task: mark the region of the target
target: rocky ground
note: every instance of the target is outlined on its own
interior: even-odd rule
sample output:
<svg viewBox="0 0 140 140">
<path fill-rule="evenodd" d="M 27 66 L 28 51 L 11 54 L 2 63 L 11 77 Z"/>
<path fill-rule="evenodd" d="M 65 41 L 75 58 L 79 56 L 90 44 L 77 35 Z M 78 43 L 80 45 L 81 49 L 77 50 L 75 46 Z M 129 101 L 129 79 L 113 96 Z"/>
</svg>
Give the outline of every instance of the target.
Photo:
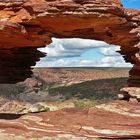
<svg viewBox="0 0 140 140">
<path fill-rule="evenodd" d="M 123 101 L 116 101 L 111 103 L 100 105 L 93 108 L 83 109 L 65 109 L 57 111 L 49 112 L 36 113 L 19 116 L 15 119 L 11 120 L 11 118 L 6 120 L 0 119 L 0 138 L 5 140 L 10 139 L 19 140 L 23 140 L 27 139 L 32 140 L 92 140 L 101 139 L 106 140 L 113 139 L 111 140 L 118 139 L 123 139 L 127 140 L 134 139 L 140 139 L 140 132 L 139 134 L 140 126 L 140 109 L 138 103 L 130 103 Z"/>
<path fill-rule="evenodd" d="M 128 69 L 59 69 L 35 69 L 34 74 L 32 78 L 26 80 L 25 82 L 14 85 L 0 85 L 0 95 L 1 102 L 0 113 L 0 139 L 6 140 L 8 139 L 19 140 L 23 140 L 27 139 L 32 140 L 82 140 L 107 139 L 127 139 L 125 140 L 134 139 L 140 139 L 140 132 L 139 134 L 140 126 L 140 110 L 138 102 L 118 101 L 117 95 L 119 92 L 120 88 L 125 87 L 128 77 Z"/>
</svg>

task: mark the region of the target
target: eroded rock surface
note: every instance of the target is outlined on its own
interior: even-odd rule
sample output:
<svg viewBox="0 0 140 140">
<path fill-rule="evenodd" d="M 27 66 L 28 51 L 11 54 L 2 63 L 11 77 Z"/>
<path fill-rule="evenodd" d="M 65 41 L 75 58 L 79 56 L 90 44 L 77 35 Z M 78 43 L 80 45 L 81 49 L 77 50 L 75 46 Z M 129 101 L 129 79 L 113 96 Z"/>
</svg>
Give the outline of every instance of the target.
<svg viewBox="0 0 140 140">
<path fill-rule="evenodd" d="M 4 49 L 0 49 L 0 84 L 4 84 L 7 83 L 11 84 L 23 81 L 27 78 L 28 78 L 33 74 L 31 66 L 34 66 L 36 63 L 36 61 L 39 61 L 41 57 L 44 57 L 45 55 L 46 54 L 42 53 L 35 48 L 29 47 L 25 47 L 27 48 L 18 48 Z"/>
<path fill-rule="evenodd" d="M 35 61 L 38 61 L 41 54 L 36 53 L 36 49 L 39 47 L 43 47 L 51 43 L 51 37 L 64 38 L 71 38 L 76 37 L 80 38 L 101 40 L 110 44 L 121 45 L 121 50 L 120 52 L 126 61 L 135 65 L 130 72 L 130 78 L 128 82 L 129 86 L 140 87 L 140 10 L 130 9 L 124 9 L 119 0 L 0 0 L 0 46 L 2 54 L 1 57 L 1 66 L 0 75 L 5 74 L 0 80 L 5 83 L 8 81 L 15 82 L 26 79 L 26 78 L 31 76 L 30 66 L 35 65 Z M 0 125 L 0 139 L 8 138 L 9 139 L 33 139 L 33 138 L 37 139 L 42 138 L 46 139 L 54 137 L 56 139 L 61 138 L 80 139 L 111 138 L 140 138 L 140 114 L 139 103 L 120 102 L 119 101 L 107 104 L 106 104 L 93 108 L 80 110 L 74 109 L 66 109 L 58 111 L 23 115 L 24 116 L 15 115 L 10 118 L 10 114 L 5 115 L 1 114 Z M 7 118 L 8 120 L 3 120 Z M 14 51 L 18 49 L 18 51 Z"/>
<path fill-rule="evenodd" d="M 84 140 L 91 139 L 91 140 L 100 138 L 105 139 L 116 139 L 114 138 L 122 139 L 120 138 L 129 139 L 140 139 L 140 132 L 139 134 L 140 127 L 140 109 L 138 103 L 131 103 L 119 101 L 115 102 L 101 105 L 94 108 L 86 109 L 65 109 L 57 111 L 51 112 L 45 112 L 32 114 L 24 115 L 20 117 L 20 115 L 14 116 L 13 120 L 11 120 L 10 115 L 7 118 L 7 120 L 0 120 L 0 138 L 3 139 L 5 138 L 23 140 L 28 138 L 29 140 L 34 138 L 35 140 L 50 139 L 59 140 L 57 139 L 78 140 Z"/>
<path fill-rule="evenodd" d="M 121 53 L 127 63 L 128 62 L 134 64 L 133 68 L 130 72 L 129 86 L 140 86 L 140 77 L 139 68 L 140 55 L 139 51 L 140 43 L 140 11 L 133 9 L 125 9 L 122 5 L 119 0 L 64 0 L 4 0 L 0 2 L 0 48 L 8 48 L 35 47 L 33 48 L 43 47 L 51 42 L 51 37 L 64 38 L 72 38 L 74 37 L 101 40 L 111 44 L 120 45 L 121 49 L 120 53 Z M 13 61 L 13 59 L 7 58 L 8 62 Z M 28 62 L 25 63 L 29 64 Z"/>
<path fill-rule="evenodd" d="M 88 38 L 107 41 L 105 42 L 121 45 L 126 52 L 125 48 L 129 48 L 139 46 L 139 28 L 140 12 L 139 10 L 125 9 L 122 6 L 119 0 L 105 0 L 107 1 L 101 0 L 64 0 L 66 1 L 60 0 L 19 0 L 5 0 L 0 3 L 1 10 L 0 13 L 1 36 L 0 40 L 1 48 L 26 47 L 30 46 L 35 47 L 45 46 L 51 42 L 51 37 L 75 37 Z"/>
<path fill-rule="evenodd" d="M 133 98 L 134 100 L 135 102 L 135 100 L 140 101 L 140 88 L 138 87 L 125 87 L 120 90 L 121 91 L 120 95 L 119 93 L 120 99 L 124 99 L 129 100 Z"/>
</svg>

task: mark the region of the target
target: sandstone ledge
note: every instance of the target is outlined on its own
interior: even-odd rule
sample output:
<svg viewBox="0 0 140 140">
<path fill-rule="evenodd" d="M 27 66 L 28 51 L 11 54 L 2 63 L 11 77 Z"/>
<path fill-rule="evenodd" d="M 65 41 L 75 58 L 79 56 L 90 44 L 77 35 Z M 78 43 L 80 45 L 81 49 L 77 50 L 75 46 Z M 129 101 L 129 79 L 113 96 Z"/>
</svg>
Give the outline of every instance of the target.
<svg viewBox="0 0 140 140">
<path fill-rule="evenodd" d="M 113 139 L 118 138 L 118 139 L 125 138 L 140 138 L 140 132 L 139 134 L 140 126 L 140 111 L 138 103 L 132 103 L 119 101 L 115 101 L 115 102 L 104 105 L 98 106 L 96 108 L 84 109 L 67 109 L 51 112 L 46 112 L 31 114 L 24 115 L 14 120 L 8 120 L 0 119 L 0 138 L 19 139 L 17 140 L 24 139 L 36 139 L 34 140 L 40 139 L 40 140 L 54 139 L 58 140 L 59 139 L 73 140 L 71 139 L 82 140 L 91 139 L 91 140 L 99 138 Z"/>
</svg>

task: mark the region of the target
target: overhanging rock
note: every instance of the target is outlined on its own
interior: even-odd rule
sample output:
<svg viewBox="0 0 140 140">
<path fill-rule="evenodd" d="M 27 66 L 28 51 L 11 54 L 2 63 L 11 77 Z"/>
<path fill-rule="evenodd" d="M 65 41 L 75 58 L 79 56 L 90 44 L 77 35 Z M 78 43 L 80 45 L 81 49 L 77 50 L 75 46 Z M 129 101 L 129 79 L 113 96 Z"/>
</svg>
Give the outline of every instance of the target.
<svg viewBox="0 0 140 140">
<path fill-rule="evenodd" d="M 134 64 L 133 68 L 130 72 L 130 78 L 128 82 L 129 86 L 140 86 L 140 50 L 139 52 L 140 44 L 140 10 L 130 9 L 125 9 L 122 5 L 119 0 L 56 0 L 0 0 L 0 48 L 4 49 L 25 48 L 36 48 L 45 46 L 51 43 L 51 37 L 67 38 L 71 38 L 76 37 L 80 38 L 101 40 L 106 42 L 110 44 L 120 45 L 121 49 L 120 53 L 121 53 L 127 63 L 128 62 Z M 5 60 L 9 62 L 9 63 L 14 61 L 14 59 L 5 56 Z M 28 65 L 28 69 L 30 68 L 29 64 L 34 65 L 27 61 L 26 60 L 26 65 Z M 32 55 L 31 54 L 30 58 L 32 59 L 36 56 Z M 21 79 L 19 75 L 17 75 L 17 79 Z M 22 71 L 26 70 L 23 67 Z M 7 67 L 11 68 L 8 64 Z M 22 53 L 22 49 L 21 49 L 20 53 Z M 16 75 L 14 73 L 14 78 Z"/>
</svg>

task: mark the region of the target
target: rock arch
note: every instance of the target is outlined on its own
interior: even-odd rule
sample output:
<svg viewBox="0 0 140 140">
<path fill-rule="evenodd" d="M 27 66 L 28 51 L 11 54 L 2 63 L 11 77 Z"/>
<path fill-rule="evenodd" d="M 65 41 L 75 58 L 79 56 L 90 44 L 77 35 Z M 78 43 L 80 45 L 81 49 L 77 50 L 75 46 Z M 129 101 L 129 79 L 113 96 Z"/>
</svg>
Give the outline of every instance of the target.
<svg viewBox="0 0 140 140">
<path fill-rule="evenodd" d="M 101 40 L 106 42 L 110 44 L 120 45 L 121 49 L 120 53 L 122 54 L 126 62 L 134 63 L 134 66 L 130 72 L 130 77 L 128 81 L 128 86 L 134 86 L 139 87 L 140 85 L 140 27 L 140 11 L 133 9 L 125 9 L 119 0 L 54 0 L 0 0 L 0 46 L 1 50 L 6 50 L 7 57 L 5 58 L 6 55 L 0 60 L 4 59 L 10 62 L 3 65 L 10 70 L 12 66 L 13 67 L 17 69 L 21 67 L 20 63 L 20 59 L 23 59 L 25 52 L 27 55 L 27 51 L 22 51 L 26 48 L 33 48 L 31 49 L 27 49 L 29 58 L 33 62 L 26 61 L 26 64 L 22 67 L 22 71 L 28 71 L 30 67 L 29 66 L 34 64 L 34 61 L 39 59 L 40 54 L 36 53 L 36 48 L 45 46 L 51 42 L 51 37 L 68 38 L 78 37 L 80 38 Z M 8 50 L 12 50 L 18 49 L 18 55 L 19 53 L 18 61 L 16 58 L 16 52 L 8 53 L 7 49 Z M 23 79 L 29 77 L 31 73 L 28 73 L 27 76 L 22 78 Z M 20 78 L 21 72 L 17 77 L 15 81 Z M 11 53 L 13 57 L 9 57 Z M 38 59 L 31 59 L 36 57 Z M 11 66 L 8 64 L 14 64 Z M 29 55 L 34 54 L 36 55 Z"/>
</svg>

